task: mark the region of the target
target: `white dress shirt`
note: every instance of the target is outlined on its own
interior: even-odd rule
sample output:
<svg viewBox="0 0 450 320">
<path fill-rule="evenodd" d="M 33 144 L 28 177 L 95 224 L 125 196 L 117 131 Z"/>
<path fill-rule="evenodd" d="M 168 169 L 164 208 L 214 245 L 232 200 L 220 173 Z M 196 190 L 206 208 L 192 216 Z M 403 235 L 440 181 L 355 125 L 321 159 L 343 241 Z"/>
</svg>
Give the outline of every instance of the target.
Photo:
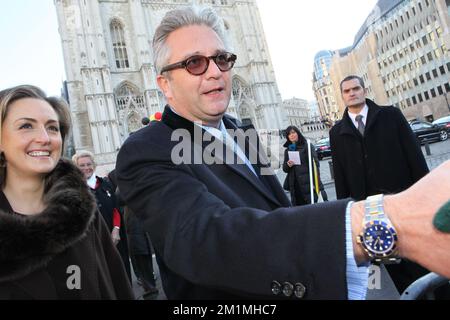
<svg viewBox="0 0 450 320">
<path fill-rule="evenodd" d="M 362 120 L 365 126 L 366 126 L 368 112 L 368 108 L 367 104 L 365 104 L 362 110 L 358 114 L 352 113 L 349 110 L 348 114 L 354 125 L 358 130 L 358 124 L 356 120 L 356 116 L 358 115 L 362 115 L 363 116 Z"/>
</svg>

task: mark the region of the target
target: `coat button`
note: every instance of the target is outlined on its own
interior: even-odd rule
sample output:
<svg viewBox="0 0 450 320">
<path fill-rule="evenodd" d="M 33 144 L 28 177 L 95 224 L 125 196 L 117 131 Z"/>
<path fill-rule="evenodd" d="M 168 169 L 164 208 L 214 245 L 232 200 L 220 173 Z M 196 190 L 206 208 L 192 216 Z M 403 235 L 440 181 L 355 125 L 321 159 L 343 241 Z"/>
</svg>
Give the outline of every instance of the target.
<svg viewBox="0 0 450 320">
<path fill-rule="evenodd" d="M 306 291 L 306 287 L 301 283 L 296 283 L 294 287 L 294 294 L 296 298 L 302 299 L 305 295 Z"/>
<path fill-rule="evenodd" d="M 282 291 L 283 293 L 286 297 L 291 297 L 293 293 L 294 289 L 294 286 L 289 282 L 284 282 L 282 287 Z"/>
<path fill-rule="evenodd" d="M 271 290 L 273 295 L 279 295 L 281 292 L 281 284 L 279 282 L 275 281 L 273 281 L 271 285 Z"/>
</svg>

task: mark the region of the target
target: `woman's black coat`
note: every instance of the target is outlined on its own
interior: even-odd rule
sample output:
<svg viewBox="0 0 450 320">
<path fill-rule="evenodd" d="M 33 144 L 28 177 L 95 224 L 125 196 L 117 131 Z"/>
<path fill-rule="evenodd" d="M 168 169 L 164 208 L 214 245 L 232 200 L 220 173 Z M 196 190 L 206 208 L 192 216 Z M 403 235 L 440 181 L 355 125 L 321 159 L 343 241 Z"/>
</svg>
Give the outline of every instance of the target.
<svg viewBox="0 0 450 320">
<path fill-rule="evenodd" d="M 117 251 L 114 247 L 105 223 L 96 208 L 95 200 L 87 186 L 81 172 L 70 161 L 62 160 L 47 177 L 44 201 L 48 205 L 42 213 L 30 216 L 15 214 L 3 192 L 0 192 L 0 300 L 9 299 L 133 299 L 133 294 L 121 260 Z M 79 289 L 75 277 L 79 273 Z"/>
<path fill-rule="evenodd" d="M 299 151 L 301 164 L 290 167 L 286 164 L 289 159 L 288 152 L 289 141 L 284 144 L 285 150 L 284 154 L 283 171 L 287 173 L 287 184 L 290 192 L 292 205 L 311 204 L 309 164 L 307 147 L 306 143 L 306 139 L 299 139 L 305 142 L 296 145 L 296 151 Z M 313 159 L 315 160 L 317 166 L 317 170 L 319 170 L 319 162 L 313 145 L 311 144 L 310 146 Z M 317 202 L 318 198 L 317 194 L 314 192 L 314 202 Z M 323 191 L 323 187 L 319 178 L 319 186 Z"/>
</svg>

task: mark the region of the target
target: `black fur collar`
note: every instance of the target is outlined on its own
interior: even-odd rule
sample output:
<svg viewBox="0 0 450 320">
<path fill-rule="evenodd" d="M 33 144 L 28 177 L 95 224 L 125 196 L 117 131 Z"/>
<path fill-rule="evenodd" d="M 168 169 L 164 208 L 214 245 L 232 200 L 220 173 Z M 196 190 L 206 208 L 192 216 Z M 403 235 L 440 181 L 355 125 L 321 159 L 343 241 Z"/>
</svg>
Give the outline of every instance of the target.
<svg viewBox="0 0 450 320">
<path fill-rule="evenodd" d="M 61 160 L 48 177 L 44 200 L 47 205 L 46 209 L 40 214 L 32 216 L 22 216 L 8 212 L 9 203 L 3 201 L 0 205 L 0 282 L 9 281 L 20 278 L 46 265 L 52 258 L 84 237 L 93 219 L 96 208 L 95 199 L 88 188 L 81 172 L 69 160 Z"/>
</svg>

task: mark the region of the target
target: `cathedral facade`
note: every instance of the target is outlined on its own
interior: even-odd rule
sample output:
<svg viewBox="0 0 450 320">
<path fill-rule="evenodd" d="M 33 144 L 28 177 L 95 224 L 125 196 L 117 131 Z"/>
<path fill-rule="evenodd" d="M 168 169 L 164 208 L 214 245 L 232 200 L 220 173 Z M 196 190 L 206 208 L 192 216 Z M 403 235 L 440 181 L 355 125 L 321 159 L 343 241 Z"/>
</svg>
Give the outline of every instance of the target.
<svg viewBox="0 0 450 320">
<path fill-rule="evenodd" d="M 252 124 L 258 129 L 283 129 L 287 123 L 276 81 L 258 9 L 255 0 L 62 0 L 53 0 L 56 8 L 66 70 L 68 99 L 70 103 L 73 121 L 73 133 L 75 150 L 89 150 L 95 154 L 100 171 L 105 172 L 113 168 L 118 151 L 121 145 L 130 134 L 142 127 L 141 119 L 164 109 L 165 101 L 157 86 L 151 44 L 155 29 L 167 11 L 188 5 L 195 4 L 212 6 L 223 19 L 234 52 L 239 57 L 233 70 L 232 87 L 233 94 L 228 113 L 240 119 L 245 124 Z"/>
</svg>

